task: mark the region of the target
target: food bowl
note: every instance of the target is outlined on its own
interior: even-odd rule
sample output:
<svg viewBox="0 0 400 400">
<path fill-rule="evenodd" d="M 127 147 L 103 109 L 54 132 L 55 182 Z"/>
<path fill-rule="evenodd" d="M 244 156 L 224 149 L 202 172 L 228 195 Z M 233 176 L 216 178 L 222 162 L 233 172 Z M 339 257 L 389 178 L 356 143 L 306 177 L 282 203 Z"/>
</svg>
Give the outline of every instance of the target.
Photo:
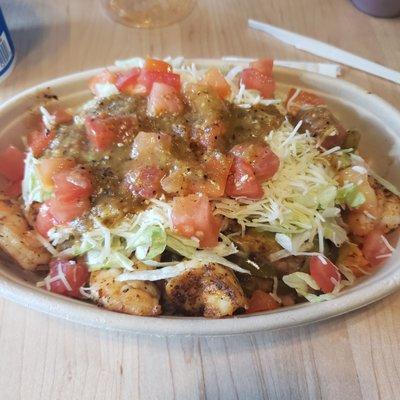
<svg viewBox="0 0 400 400">
<path fill-rule="evenodd" d="M 14 264 L 6 260 L 0 262 L 0 295 L 25 306 L 55 316 L 101 329 L 127 331 L 135 333 L 159 335 L 232 335 L 290 327 L 320 320 L 343 314 L 378 300 L 390 294 L 400 286 L 400 265 L 398 247 L 392 257 L 372 275 L 359 280 L 356 285 L 343 291 L 335 299 L 319 303 L 305 303 L 273 311 L 213 320 L 200 317 L 185 317 L 171 316 L 149 317 L 135 316 L 111 312 L 91 304 L 65 297 L 59 296 L 36 287 L 35 282 L 39 279 L 35 273 L 24 271 Z M 362 133 L 360 152 L 374 170 L 400 187 L 400 112 L 383 100 L 371 93 L 343 80 L 328 77 L 317 74 L 276 67 L 274 76 L 278 84 L 278 94 L 286 92 L 289 87 L 307 88 L 324 97 L 343 125 L 350 129 L 356 129 Z M 91 98 L 87 85 L 87 80 L 101 70 L 96 69 L 66 76 L 44 83 L 17 95 L 0 106 L 0 146 L 11 144 L 22 145 L 21 137 L 34 125 L 34 112 L 38 105 L 48 102 L 60 102 L 63 106 L 71 107 Z M 218 60 L 192 60 L 200 65 L 215 65 L 220 66 L 228 62 Z"/>
</svg>

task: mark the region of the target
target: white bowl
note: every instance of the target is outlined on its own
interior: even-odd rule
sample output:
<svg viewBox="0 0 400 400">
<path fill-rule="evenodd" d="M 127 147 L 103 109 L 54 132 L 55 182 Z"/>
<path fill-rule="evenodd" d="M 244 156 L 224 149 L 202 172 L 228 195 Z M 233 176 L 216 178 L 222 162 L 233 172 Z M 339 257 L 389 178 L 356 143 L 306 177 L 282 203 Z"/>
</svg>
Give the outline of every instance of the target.
<svg viewBox="0 0 400 400">
<path fill-rule="evenodd" d="M 5 262 L 0 262 L 0 294 L 8 299 L 36 310 L 72 321 L 104 329 L 116 330 L 157 335 L 228 335 L 269 330 L 294 326 L 328 318 L 348 312 L 380 299 L 396 290 L 400 285 L 399 252 L 398 247 L 393 256 L 371 276 L 359 281 L 355 286 L 345 291 L 333 300 L 316 304 L 306 303 L 266 313 L 260 313 L 216 320 L 188 317 L 145 317 L 133 316 L 107 311 L 91 304 L 53 294 L 35 287 L 35 275 L 24 271 L 12 264 Z M 390 105 L 378 97 L 348 82 L 311 73 L 305 73 L 277 67 L 275 74 L 279 90 L 284 91 L 293 86 L 312 89 L 325 97 L 335 113 L 347 128 L 357 129 L 362 133 L 361 152 L 370 162 L 371 166 L 400 187 L 399 149 L 400 145 L 400 113 Z M 31 110 L 44 101 L 44 94 L 56 94 L 61 103 L 71 107 L 91 97 L 87 87 L 87 80 L 100 70 L 89 70 L 50 81 L 23 92 L 0 106 L 0 147 L 10 143 L 20 144 L 22 136 L 30 129 L 33 122 Z M 205 64 L 221 64 L 218 60 L 195 60 Z"/>
</svg>

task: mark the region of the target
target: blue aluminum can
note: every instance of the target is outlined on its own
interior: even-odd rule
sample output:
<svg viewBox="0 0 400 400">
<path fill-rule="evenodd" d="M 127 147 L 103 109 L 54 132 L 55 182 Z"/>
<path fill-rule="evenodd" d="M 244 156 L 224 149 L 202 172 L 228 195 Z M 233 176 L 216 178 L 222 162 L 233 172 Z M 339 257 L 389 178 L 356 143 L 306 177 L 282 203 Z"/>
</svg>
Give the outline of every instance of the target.
<svg viewBox="0 0 400 400">
<path fill-rule="evenodd" d="M 11 72 L 14 66 L 15 62 L 15 49 L 8 29 L 2 12 L 0 7 L 0 82 L 4 80 Z"/>
</svg>

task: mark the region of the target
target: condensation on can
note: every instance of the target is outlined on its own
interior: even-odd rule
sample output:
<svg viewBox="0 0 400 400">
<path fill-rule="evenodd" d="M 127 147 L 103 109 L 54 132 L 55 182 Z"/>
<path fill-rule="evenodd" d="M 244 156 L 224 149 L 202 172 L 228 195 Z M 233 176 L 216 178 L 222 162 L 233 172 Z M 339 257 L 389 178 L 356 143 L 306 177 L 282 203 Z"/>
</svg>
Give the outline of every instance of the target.
<svg viewBox="0 0 400 400">
<path fill-rule="evenodd" d="M 0 83 L 6 79 L 12 71 L 14 67 L 15 63 L 15 50 L 5 19 L 0 6 Z"/>
</svg>

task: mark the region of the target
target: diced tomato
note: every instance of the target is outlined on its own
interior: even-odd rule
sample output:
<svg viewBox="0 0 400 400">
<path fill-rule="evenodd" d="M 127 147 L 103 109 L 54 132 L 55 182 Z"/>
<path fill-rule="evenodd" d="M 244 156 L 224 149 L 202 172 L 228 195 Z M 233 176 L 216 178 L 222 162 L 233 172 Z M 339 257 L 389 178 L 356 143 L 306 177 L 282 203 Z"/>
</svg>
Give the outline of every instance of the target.
<svg viewBox="0 0 400 400">
<path fill-rule="evenodd" d="M 138 122 L 136 115 L 132 114 L 133 115 L 126 115 L 111 117 L 98 117 L 90 116 L 86 117 L 85 122 L 86 132 L 88 139 L 98 151 L 104 151 L 110 148 L 115 143 L 118 141 L 123 141 L 124 137 L 129 137 L 137 132 Z"/>
<path fill-rule="evenodd" d="M 148 98 L 147 109 L 147 114 L 154 117 L 164 113 L 173 114 L 180 114 L 184 108 L 183 103 L 178 92 L 172 87 L 164 83 L 154 82 L 150 93 Z"/>
<path fill-rule="evenodd" d="M 50 209 L 49 201 L 45 201 L 47 202 L 41 204 L 35 223 L 35 227 L 39 234 L 46 238 L 47 238 L 48 234 L 48 231 L 52 228 L 57 225 L 57 222 L 53 215 L 51 214 Z"/>
<path fill-rule="evenodd" d="M 44 128 L 36 130 L 29 132 L 27 138 L 28 146 L 32 151 L 33 155 L 36 157 L 40 157 L 47 148 L 54 138 L 55 136 L 55 130 L 49 131 Z"/>
<path fill-rule="evenodd" d="M 5 189 L 4 192 L 7 196 L 12 197 L 17 197 L 21 195 L 22 191 L 22 181 L 16 181 L 14 182 L 9 182 L 9 183 Z"/>
<path fill-rule="evenodd" d="M 87 267 L 83 261 L 78 261 L 59 259 L 57 259 L 50 262 L 50 271 L 49 276 L 51 280 L 50 285 L 50 290 L 51 292 L 75 298 L 81 298 L 80 288 L 87 283 L 90 275 Z"/>
<path fill-rule="evenodd" d="M 125 182 L 129 190 L 136 196 L 140 196 L 146 199 L 150 199 L 155 197 L 161 193 L 161 180 L 165 174 L 161 169 L 156 166 L 147 166 L 145 165 L 127 173 L 125 177 Z"/>
<path fill-rule="evenodd" d="M 372 267 L 378 266 L 387 260 L 391 256 L 392 252 L 386 243 L 387 239 L 381 230 L 375 229 L 368 234 L 364 239 L 362 246 L 362 252 L 366 260 L 370 263 Z"/>
<path fill-rule="evenodd" d="M 211 197 L 220 197 L 224 195 L 228 177 L 232 164 L 233 158 L 229 156 L 226 156 L 218 152 L 215 152 L 208 156 L 204 164 L 204 169 L 207 176 L 203 187 L 199 187 L 197 191 L 206 194 Z"/>
<path fill-rule="evenodd" d="M 94 95 L 98 95 L 98 93 L 96 87 L 97 84 L 103 84 L 107 83 L 114 84 L 116 79 L 116 77 L 113 73 L 106 69 L 96 75 L 89 80 L 89 87 L 91 91 Z"/>
<path fill-rule="evenodd" d="M 86 198 L 78 200 L 70 201 L 62 200 L 55 198 L 49 199 L 50 212 L 54 217 L 58 224 L 63 224 L 69 222 L 81 216 L 91 208 L 90 201 Z"/>
<path fill-rule="evenodd" d="M 242 71 L 240 80 L 244 85 L 247 89 L 253 89 L 259 91 L 262 97 L 267 98 L 273 98 L 274 92 L 276 87 L 275 82 L 273 78 L 262 73 L 258 69 L 252 68 L 247 68 Z"/>
<path fill-rule="evenodd" d="M 211 68 L 206 72 L 204 77 L 202 83 L 213 90 L 219 97 L 223 99 L 227 98 L 231 94 L 231 90 L 230 86 L 218 68 Z"/>
<path fill-rule="evenodd" d="M 207 196 L 201 195 L 190 195 L 183 197 L 176 197 L 173 199 L 172 212 L 172 220 L 174 229 L 183 236 L 188 237 L 197 237 L 200 242 L 200 246 L 204 248 L 213 247 L 217 245 L 219 232 L 221 227 L 221 223 L 220 219 L 213 215 L 210 203 Z"/>
<path fill-rule="evenodd" d="M 262 73 L 267 76 L 272 76 L 273 68 L 273 63 L 274 63 L 273 59 L 269 59 L 265 58 L 264 59 L 260 59 L 250 63 L 250 68 L 256 69 Z"/>
<path fill-rule="evenodd" d="M 63 109 L 56 109 L 52 114 L 55 118 L 55 122 L 57 125 L 60 124 L 66 124 L 72 122 L 73 118 L 72 114 L 71 114 L 67 111 Z"/>
<path fill-rule="evenodd" d="M 246 312 L 247 314 L 259 312 L 264 311 L 270 311 L 279 308 L 280 304 L 269 294 L 261 290 L 255 290 L 249 300 L 249 306 Z"/>
<path fill-rule="evenodd" d="M 8 147 L 0 152 L 0 174 L 10 181 L 13 182 L 22 181 L 24 174 L 24 165 L 25 153 L 24 153 L 15 147 L 10 144 Z"/>
<path fill-rule="evenodd" d="M 279 158 L 267 145 L 261 144 L 241 144 L 233 147 L 230 152 L 235 156 L 243 159 L 251 165 L 255 175 L 257 179 L 263 181 L 267 180 L 271 178 L 275 175 L 279 168 L 280 163 Z"/>
<path fill-rule="evenodd" d="M 155 59 L 147 58 L 144 65 L 144 69 L 149 71 L 166 72 L 172 72 L 172 68 L 170 64 L 164 61 L 159 60 Z"/>
<path fill-rule="evenodd" d="M 72 202 L 87 198 L 92 194 L 92 186 L 90 174 L 87 170 L 82 167 L 76 167 L 72 169 L 63 170 L 54 175 L 53 178 L 55 188 L 54 192 L 57 199 L 66 202 Z"/>
<path fill-rule="evenodd" d="M 89 141 L 94 145 L 97 151 L 103 151 L 107 149 L 115 142 L 116 136 L 116 132 L 111 128 L 106 119 L 102 119 L 93 117 L 87 117 L 85 120 L 85 124 L 87 136 Z"/>
<path fill-rule="evenodd" d="M 181 84 L 180 83 L 180 75 L 173 73 L 167 72 L 151 71 L 143 69 L 142 70 L 138 78 L 137 82 L 145 88 L 146 93 L 150 93 L 152 87 L 154 82 L 163 83 L 170 86 L 174 88 L 179 92 Z"/>
<path fill-rule="evenodd" d="M 38 168 L 41 180 L 44 185 L 49 187 L 53 186 L 53 177 L 59 172 L 73 168 L 76 164 L 74 160 L 69 158 L 59 157 L 51 158 L 41 159 Z"/>
<path fill-rule="evenodd" d="M 134 89 L 137 82 L 138 77 L 142 69 L 138 68 L 134 68 L 130 70 L 130 71 L 122 73 L 118 73 L 115 81 L 115 85 L 118 89 L 120 91 L 127 94 L 132 94 L 135 92 Z"/>
<path fill-rule="evenodd" d="M 197 127 L 194 129 L 192 129 L 191 136 L 191 140 L 202 147 L 208 152 L 212 151 L 216 149 L 218 144 L 218 140 L 226 133 L 227 129 L 226 125 L 221 121 L 218 120 L 205 127 Z"/>
<path fill-rule="evenodd" d="M 172 139 L 170 135 L 165 133 L 145 132 L 139 132 L 135 138 L 132 147 L 131 156 L 135 163 L 135 167 L 139 161 L 142 165 L 153 165 L 155 164 L 160 167 L 164 167 L 169 161 L 171 156 L 170 151 L 172 143 Z"/>
<path fill-rule="evenodd" d="M 183 163 L 174 169 L 163 179 L 161 184 L 164 192 L 185 195 L 197 193 L 201 193 L 213 198 L 224 196 L 226 184 L 233 158 L 216 151 L 207 155 L 201 164 Z"/>
<path fill-rule="evenodd" d="M 338 269 L 332 262 L 325 258 L 322 258 L 322 256 L 312 256 L 310 259 L 310 274 L 317 283 L 321 289 L 324 293 L 328 293 L 332 292 L 336 285 L 341 282 L 341 277 L 340 273 Z"/>
<path fill-rule="evenodd" d="M 260 183 L 257 179 L 251 166 L 248 162 L 241 158 L 235 156 L 228 178 L 225 191 L 228 196 L 235 197 L 243 197 L 251 199 L 260 199 L 263 194 L 263 190 Z"/>
<path fill-rule="evenodd" d="M 295 88 L 291 88 L 288 93 L 287 98 L 285 102 L 285 105 L 289 114 L 296 116 L 301 109 L 305 107 L 313 107 L 322 105 L 326 104 L 324 100 L 317 95 L 310 92 L 305 91 L 296 89 Z"/>
</svg>

